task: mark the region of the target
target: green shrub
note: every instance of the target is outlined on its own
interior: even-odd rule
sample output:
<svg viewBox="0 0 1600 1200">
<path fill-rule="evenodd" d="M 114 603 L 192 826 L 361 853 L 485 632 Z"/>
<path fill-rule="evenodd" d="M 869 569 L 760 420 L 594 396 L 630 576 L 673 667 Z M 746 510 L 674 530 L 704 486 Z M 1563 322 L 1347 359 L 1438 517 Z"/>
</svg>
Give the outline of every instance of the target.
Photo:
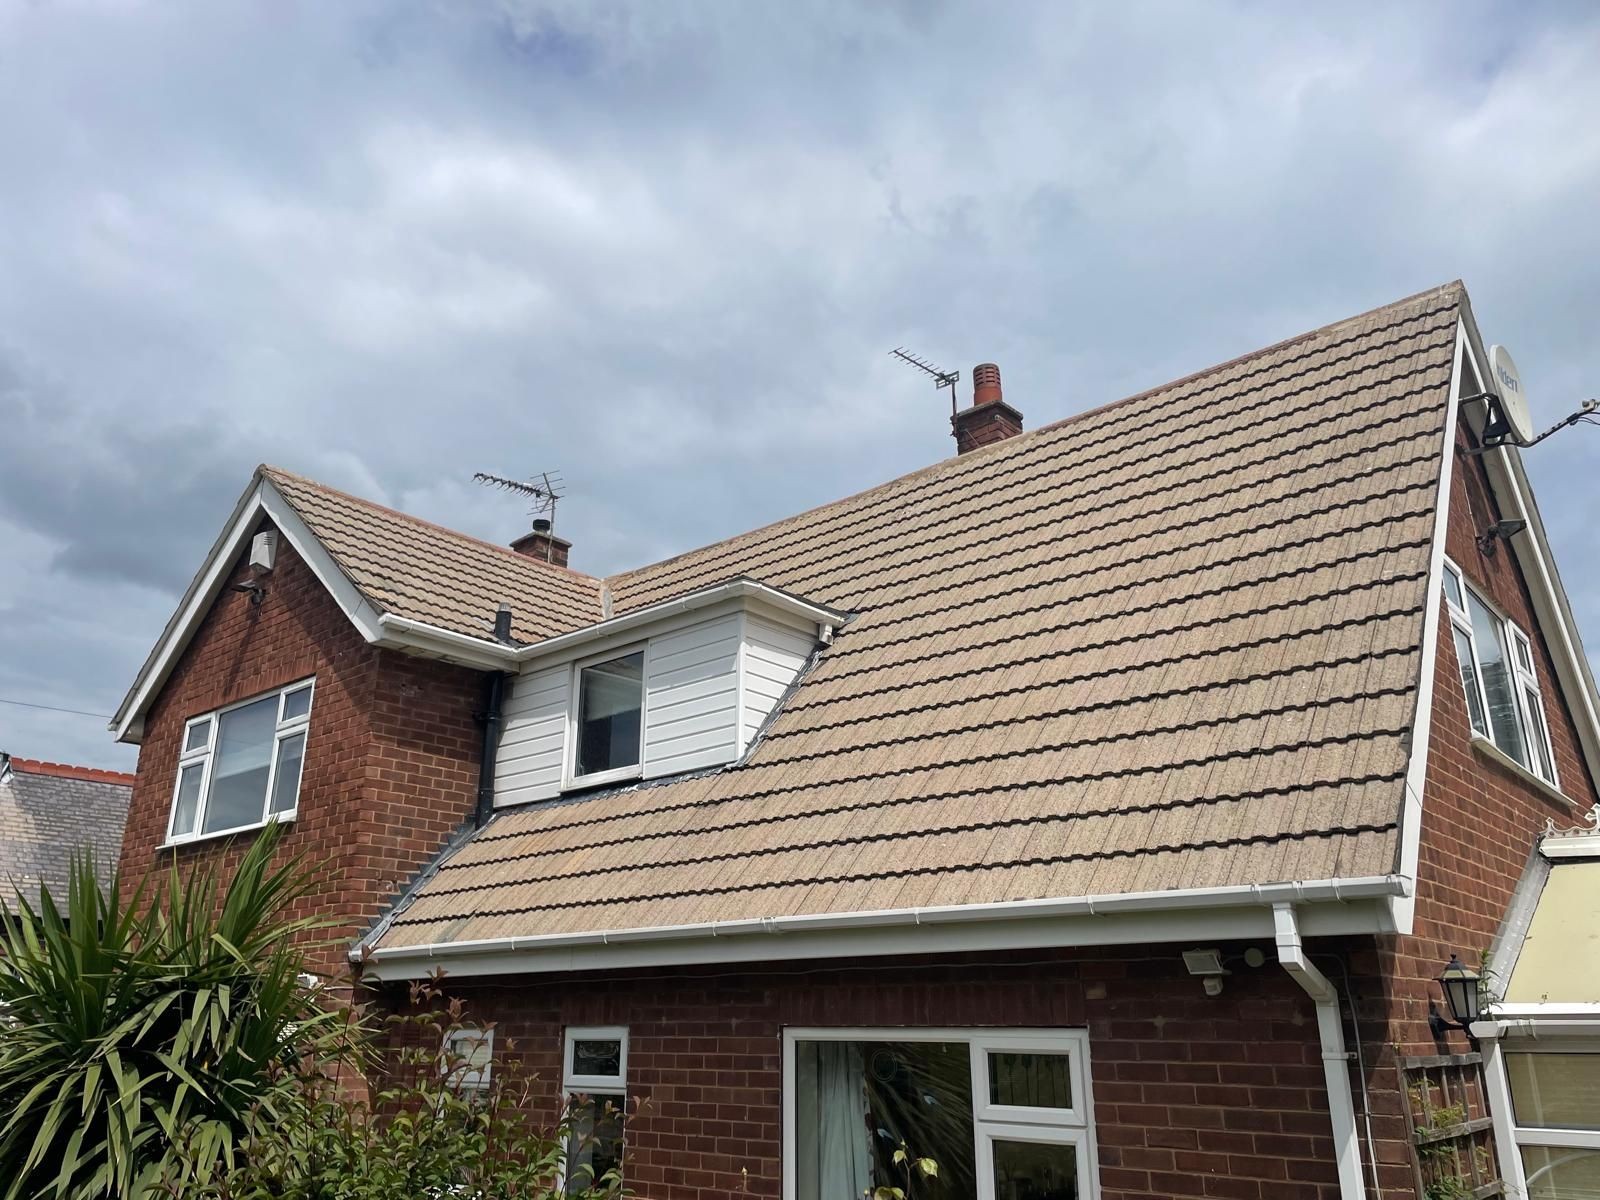
<svg viewBox="0 0 1600 1200">
<path fill-rule="evenodd" d="M 273 1118 L 256 1123 L 236 1167 L 196 1188 L 193 1170 L 181 1170 L 169 1193 L 190 1200 L 390 1200 L 400 1196 L 457 1200 L 554 1200 L 564 1196 L 613 1197 L 622 1193 L 616 1173 L 563 1188 L 561 1174 L 569 1123 L 541 1127 L 527 1116 L 535 1107 L 533 1078 L 520 1074 L 510 1053 L 499 1055 L 484 1086 L 470 1084 L 465 1061 L 450 1050 L 453 1032 L 466 1029 L 460 1000 L 443 1004 L 437 981 L 412 986 L 412 1012 L 386 1018 L 376 1039 L 362 1012 L 352 1010 L 344 1026 L 348 1049 L 333 1056 L 304 1060 L 289 1072 L 289 1087 L 275 1095 Z M 381 1058 L 381 1086 L 368 1101 L 345 1065 L 352 1060 L 373 1062 Z"/>
<path fill-rule="evenodd" d="M 305 891 L 305 875 L 294 866 L 270 868 L 278 830 L 271 826 L 259 835 L 224 888 L 215 866 L 181 877 L 175 869 L 147 891 L 148 880 L 127 896 L 119 874 L 102 889 L 86 856 L 72 863 L 65 908 L 44 888 L 36 908 L 20 897 L 5 917 L 9 931 L 0 970 L 0 1200 L 89 1200 L 140 1196 L 179 1168 L 174 1146 L 183 1142 L 182 1166 L 200 1183 L 232 1165 L 251 1123 L 273 1110 L 283 1068 L 316 1049 L 338 1016 L 318 1009 L 298 980 L 302 961 L 291 941 L 314 923 L 287 917 L 288 905 Z"/>
</svg>

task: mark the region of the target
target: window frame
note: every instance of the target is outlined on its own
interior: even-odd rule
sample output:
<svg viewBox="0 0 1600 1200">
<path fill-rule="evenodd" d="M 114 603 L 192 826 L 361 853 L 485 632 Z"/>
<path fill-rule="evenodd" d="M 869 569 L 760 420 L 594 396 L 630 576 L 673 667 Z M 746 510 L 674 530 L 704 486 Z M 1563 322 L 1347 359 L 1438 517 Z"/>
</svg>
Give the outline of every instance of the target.
<svg viewBox="0 0 1600 1200">
<path fill-rule="evenodd" d="M 1457 634 L 1464 637 L 1471 654 L 1471 667 L 1475 692 L 1468 695 L 1465 675 L 1460 678 L 1468 708 L 1469 727 L 1473 740 L 1485 742 L 1514 763 L 1515 756 L 1495 740 L 1479 647 L 1468 604 L 1470 596 L 1482 604 L 1496 624 L 1516 699 L 1514 711 L 1526 748 L 1527 764 L 1516 764 L 1548 786 L 1559 789 L 1560 782 L 1547 711 L 1537 673 L 1537 663 L 1528 634 L 1479 588 L 1472 584 L 1460 567 L 1447 558 L 1443 562 L 1447 585 L 1453 579 L 1463 603 L 1456 605 L 1448 585 L 1442 591 L 1454 642 Z M 1473 718 L 1474 700 L 1484 726 L 1481 730 Z M 1548 776 L 1541 767 L 1548 765 Z"/>
<path fill-rule="evenodd" d="M 1091 1080 L 1089 1030 L 1081 1028 L 891 1027 L 786 1027 L 783 1031 L 781 1114 L 781 1193 L 783 1200 L 796 1200 L 797 1113 L 796 1108 L 796 1051 L 801 1042 L 958 1042 L 968 1044 L 973 1094 L 974 1163 L 979 1200 L 994 1200 L 993 1141 L 1019 1141 L 1076 1147 L 1080 1200 L 1098 1200 L 1101 1194 Z M 992 1050 L 1068 1054 L 1073 1108 L 1051 1109 L 992 1104 L 989 1100 L 988 1054 Z"/>
<path fill-rule="evenodd" d="M 563 762 L 561 790 L 565 791 L 642 778 L 646 743 L 646 700 L 649 661 L 648 640 L 623 645 L 573 661 L 570 666 L 566 745 Z M 580 723 L 583 671 L 588 668 L 629 656 L 635 653 L 642 654 L 640 689 L 638 762 L 627 766 L 579 775 L 577 771 L 581 734 Z"/>
<path fill-rule="evenodd" d="M 269 823 L 294 820 L 297 815 L 300 791 L 304 781 L 304 763 L 309 744 L 309 722 L 315 703 L 316 679 L 313 675 L 185 719 L 179 749 L 179 758 L 169 802 L 169 816 L 164 846 L 178 846 L 264 828 Z M 204 819 L 210 800 L 221 720 L 225 714 L 276 696 L 277 706 L 261 813 L 259 820 L 212 831 L 204 831 Z M 282 742 L 299 735 L 305 735 L 301 753 L 301 777 L 292 806 L 277 813 L 271 810 Z M 201 780 L 192 825 L 188 833 L 175 830 L 179 798 L 185 770 L 198 764 L 201 768 Z M 305 690 L 308 694 L 305 713 L 284 718 L 287 696 Z M 210 725 L 204 745 L 188 749 L 191 729 L 208 721 Z"/>
<path fill-rule="evenodd" d="M 564 1033 L 561 1097 L 563 1111 L 570 1116 L 574 1098 L 581 1094 L 593 1100 L 604 1098 L 616 1100 L 623 1116 L 622 1169 L 626 1168 L 627 1071 L 629 1046 L 628 1026 L 568 1026 Z M 574 1072 L 575 1049 L 577 1041 L 613 1041 L 619 1041 L 618 1073 L 614 1076 L 582 1075 Z M 561 1154 L 558 1176 L 558 1192 L 565 1196 L 572 1153 L 572 1133 L 569 1129 Z"/>
<path fill-rule="evenodd" d="M 1524 1147 L 1559 1150 L 1600 1151 L 1600 1120 L 1593 1129 L 1550 1127 L 1523 1124 L 1516 1110 L 1510 1083 L 1510 1058 L 1522 1055 L 1554 1054 L 1594 1056 L 1600 1068 L 1600 1039 L 1593 1035 L 1569 1037 L 1557 1032 L 1549 1032 L 1530 1039 L 1519 1038 L 1506 1043 L 1496 1038 L 1486 1044 L 1485 1069 L 1491 1115 L 1495 1117 L 1502 1178 L 1509 1184 L 1526 1191 L 1526 1176 L 1521 1153 Z"/>
<path fill-rule="evenodd" d="M 485 1093 L 492 1087 L 494 1059 L 495 1031 L 493 1025 L 481 1027 L 465 1026 L 445 1030 L 442 1049 L 446 1057 L 444 1065 L 447 1080 L 454 1075 L 459 1075 L 454 1085 L 463 1093 Z M 466 1057 L 457 1047 L 457 1043 L 468 1039 L 481 1043 L 485 1052 L 486 1060 L 482 1067 L 476 1069 L 463 1065 L 451 1068 L 448 1060 L 453 1057 Z"/>
</svg>

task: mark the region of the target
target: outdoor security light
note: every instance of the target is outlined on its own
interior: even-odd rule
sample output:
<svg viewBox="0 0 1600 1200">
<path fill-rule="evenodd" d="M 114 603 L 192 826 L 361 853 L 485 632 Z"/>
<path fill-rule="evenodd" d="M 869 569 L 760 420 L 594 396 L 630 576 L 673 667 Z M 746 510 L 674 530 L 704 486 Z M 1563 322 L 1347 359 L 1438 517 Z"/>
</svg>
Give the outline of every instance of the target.
<svg viewBox="0 0 1600 1200">
<path fill-rule="evenodd" d="M 1452 1027 L 1467 1030 L 1480 1016 L 1479 974 L 1461 964 L 1457 955 L 1453 955 L 1438 979 L 1452 1018 L 1447 1021 L 1437 1013 L 1431 1014 L 1430 1021 L 1436 1036 L 1440 1036 L 1445 1028 Z"/>
</svg>

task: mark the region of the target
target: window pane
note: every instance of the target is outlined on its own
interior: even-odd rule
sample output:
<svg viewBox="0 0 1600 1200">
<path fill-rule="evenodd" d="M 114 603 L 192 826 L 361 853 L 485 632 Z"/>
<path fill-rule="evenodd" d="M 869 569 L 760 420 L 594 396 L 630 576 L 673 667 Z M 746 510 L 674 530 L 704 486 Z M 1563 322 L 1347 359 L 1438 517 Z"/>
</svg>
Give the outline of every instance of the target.
<svg viewBox="0 0 1600 1200">
<path fill-rule="evenodd" d="M 285 694 L 283 700 L 283 709 L 282 720 L 286 721 L 305 716 L 309 711 L 311 699 L 311 688 L 307 686 Z"/>
<path fill-rule="evenodd" d="M 1464 608 L 1463 597 L 1459 580 L 1451 569 L 1446 567 L 1444 573 L 1444 588 L 1449 603 L 1459 610 Z"/>
<path fill-rule="evenodd" d="M 572 1074 L 578 1076 L 617 1078 L 621 1076 L 621 1042 L 616 1040 L 580 1040 L 574 1040 Z"/>
<path fill-rule="evenodd" d="M 1057 1109 L 1071 1109 L 1072 1099 L 1068 1054 L 1008 1052 L 989 1052 L 988 1061 L 990 1100 L 991 1104 Z"/>
<path fill-rule="evenodd" d="M 1488 717 L 1492 739 L 1501 750 L 1525 767 L 1528 763 L 1518 709 L 1516 685 L 1511 665 L 1507 658 L 1500 620 L 1470 591 L 1467 597 L 1479 663 L 1488 704 Z"/>
<path fill-rule="evenodd" d="M 490 1083 L 492 1060 L 492 1032 L 474 1029 L 452 1030 L 444 1066 L 447 1075 L 462 1091 L 486 1089 Z"/>
<path fill-rule="evenodd" d="M 1554 1053 L 1507 1053 L 1505 1057 L 1516 1123 L 1525 1127 L 1580 1129 L 1600 1131 L 1600 1054 Z"/>
<path fill-rule="evenodd" d="M 1530 756 L 1537 774 L 1548 781 L 1553 781 L 1555 776 L 1550 754 L 1541 703 L 1538 693 L 1530 688 L 1525 688 L 1524 692 L 1529 728 Z"/>
<path fill-rule="evenodd" d="M 1074 1145 L 1057 1143 L 1036 1143 L 996 1140 L 992 1143 L 996 1200 L 1075 1200 L 1079 1195 L 1077 1176 L 1077 1153 Z"/>
<path fill-rule="evenodd" d="M 197 722 L 189 727 L 184 746 L 184 753 L 205 748 L 209 741 L 211 722 L 209 718 L 205 720 Z"/>
<path fill-rule="evenodd" d="M 276 814 L 291 811 L 296 807 L 303 762 L 303 754 L 306 734 L 302 732 L 284 739 L 278 744 L 277 761 L 270 812 Z"/>
<path fill-rule="evenodd" d="M 1483 705 L 1472 655 L 1471 639 L 1460 629 L 1452 625 L 1453 634 L 1467 701 L 1471 726 L 1476 733 L 1487 736 L 1488 730 L 1483 711 Z"/>
<path fill-rule="evenodd" d="M 579 742 L 575 774 L 580 776 L 639 764 L 643 668 L 644 654 L 640 651 L 583 669 L 580 676 Z"/>
<path fill-rule="evenodd" d="M 1533 674 L 1533 668 L 1528 644 L 1525 638 L 1518 632 L 1513 632 L 1513 640 L 1517 661 L 1523 671 Z"/>
<path fill-rule="evenodd" d="M 1520 1150 L 1528 1185 L 1527 1200 L 1600 1200 L 1600 1151 L 1568 1148 L 1524 1146 Z"/>
<path fill-rule="evenodd" d="M 175 804 L 175 811 L 171 835 L 175 837 L 192 833 L 197 809 L 204 769 L 203 763 L 194 763 L 181 769 Z"/>
<path fill-rule="evenodd" d="M 622 1095 L 598 1095 L 571 1098 L 569 1108 L 570 1128 L 567 1151 L 566 1193 L 576 1195 L 601 1183 L 607 1174 L 622 1167 L 626 1097 Z"/>
<path fill-rule="evenodd" d="M 976 1195 L 971 1057 L 966 1043 L 877 1042 L 800 1042 L 796 1047 L 796 1200 L 842 1200 L 878 1186 L 905 1187 L 904 1171 L 893 1163 L 893 1155 L 903 1141 L 912 1157 L 931 1157 L 938 1165 L 938 1176 L 916 1181 L 914 1194 L 921 1200 L 955 1200 Z"/>
<path fill-rule="evenodd" d="M 260 822 L 263 818 L 269 769 L 277 717 L 278 697 L 274 695 L 220 714 L 210 793 L 202 829 L 207 833 Z"/>
</svg>

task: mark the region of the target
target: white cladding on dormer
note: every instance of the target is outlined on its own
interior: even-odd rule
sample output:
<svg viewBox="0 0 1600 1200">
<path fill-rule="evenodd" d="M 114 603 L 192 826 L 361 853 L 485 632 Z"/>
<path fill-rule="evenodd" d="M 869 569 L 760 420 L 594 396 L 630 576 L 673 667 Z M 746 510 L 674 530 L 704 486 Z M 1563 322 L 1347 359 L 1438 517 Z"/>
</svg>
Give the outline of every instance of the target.
<svg viewBox="0 0 1600 1200">
<path fill-rule="evenodd" d="M 652 779 L 729 764 L 741 758 L 819 645 L 819 625 L 743 598 L 663 619 L 659 624 L 630 630 L 613 641 L 561 654 L 559 660 L 543 666 L 536 659 L 508 682 L 503 705 L 503 723 L 495 773 L 495 805 L 502 808 L 555 797 L 572 784 L 578 668 L 600 654 L 645 651 L 639 779 Z"/>
<path fill-rule="evenodd" d="M 649 639 L 646 654 L 642 777 L 653 778 L 724 764 L 737 758 L 742 751 L 738 717 L 742 614 L 736 612 Z"/>
</svg>

